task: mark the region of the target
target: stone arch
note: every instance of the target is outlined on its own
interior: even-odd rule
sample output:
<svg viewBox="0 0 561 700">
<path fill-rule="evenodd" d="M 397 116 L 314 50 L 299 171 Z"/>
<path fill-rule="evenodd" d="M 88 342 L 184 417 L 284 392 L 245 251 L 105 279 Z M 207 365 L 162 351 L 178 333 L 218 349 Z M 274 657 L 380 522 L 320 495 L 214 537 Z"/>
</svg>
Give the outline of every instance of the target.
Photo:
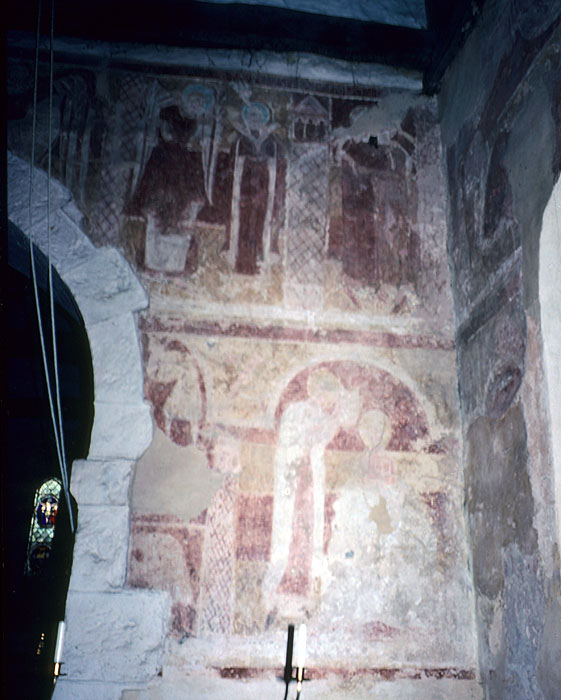
<svg viewBox="0 0 561 700">
<path fill-rule="evenodd" d="M 151 679 L 160 668 L 169 614 L 169 601 L 166 593 L 125 590 L 129 525 L 129 487 L 135 461 L 151 443 L 152 425 L 150 408 L 143 398 L 143 372 L 135 313 L 148 305 L 148 297 L 120 252 L 112 247 L 96 248 L 82 230 L 82 215 L 68 190 L 51 178 L 51 234 L 50 257 L 55 268 L 72 293 L 83 317 L 90 344 L 94 373 L 94 421 L 88 458 L 73 463 L 71 490 L 78 503 L 79 519 L 66 611 L 67 630 L 64 659 L 66 677 L 58 680 L 55 699 L 91 697 L 92 692 L 109 700 L 120 698 L 123 689 Z M 9 152 L 8 157 L 8 214 L 10 219 L 46 253 L 47 174 L 36 168 L 33 175 L 32 229 L 29 225 L 29 164 Z"/>
<path fill-rule="evenodd" d="M 558 542 L 561 546 L 561 285 L 559 281 L 559 262 L 561 258 L 561 178 L 555 186 L 543 215 L 539 257 L 539 295 L 544 366 L 548 395 L 552 455 L 553 463 Z"/>
</svg>

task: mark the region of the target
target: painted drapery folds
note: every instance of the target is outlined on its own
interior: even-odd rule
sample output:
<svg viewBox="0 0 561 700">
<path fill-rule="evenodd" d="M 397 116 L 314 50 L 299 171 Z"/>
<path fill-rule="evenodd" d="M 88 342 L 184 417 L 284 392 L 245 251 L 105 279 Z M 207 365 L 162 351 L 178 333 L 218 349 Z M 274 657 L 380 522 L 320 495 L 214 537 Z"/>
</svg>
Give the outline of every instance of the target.
<svg viewBox="0 0 561 700">
<path fill-rule="evenodd" d="M 474 674 L 470 589 L 462 514 L 463 488 L 459 458 L 454 345 L 445 240 L 444 184 L 435 103 L 426 97 L 390 91 L 212 73 L 150 77 L 145 71 L 63 69 L 55 75 L 54 169 L 79 201 L 92 242 L 122 248 L 150 295 L 150 308 L 139 317 L 147 400 L 152 404 L 155 440 L 135 467 L 128 586 L 169 591 L 172 601 L 169 662 L 190 673 L 197 657 L 203 666 L 273 668 L 281 664 L 286 624 L 307 620 L 312 658 L 327 673 L 345 667 L 375 669 L 414 668 L 472 682 Z M 8 127 L 10 146 L 25 155 L 31 125 L 24 98 Z M 226 636 L 230 643 L 205 647 L 207 640 Z"/>
</svg>

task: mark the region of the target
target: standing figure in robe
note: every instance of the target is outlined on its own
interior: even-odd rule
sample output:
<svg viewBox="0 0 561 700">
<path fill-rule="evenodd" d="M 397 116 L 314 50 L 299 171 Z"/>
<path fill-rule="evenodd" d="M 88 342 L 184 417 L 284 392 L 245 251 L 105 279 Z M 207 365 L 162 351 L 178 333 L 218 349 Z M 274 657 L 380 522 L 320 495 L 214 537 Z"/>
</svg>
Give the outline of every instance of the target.
<svg viewBox="0 0 561 700">
<path fill-rule="evenodd" d="M 271 133 L 278 127 L 271 121 L 271 111 L 265 104 L 258 102 L 250 102 L 242 109 L 240 122 L 233 123 L 240 135 L 234 145 L 234 172 L 230 229 L 226 244 L 227 256 L 231 266 L 237 273 L 251 275 L 256 274 L 261 264 L 268 265 L 271 261 L 271 254 L 277 252 L 273 232 L 273 218 L 279 207 L 278 201 L 280 189 L 278 181 L 280 171 L 279 164 L 279 145 Z"/>
<path fill-rule="evenodd" d="M 267 598 L 274 601 L 276 594 L 307 596 L 312 581 L 328 578 L 324 551 L 325 499 L 325 471 L 324 452 L 339 430 L 354 425 L 358 420 L 360 408 L 359 392 L 345 389 L 338 378 L 327 369 L 319 368 L 310 374 L 307 385 L 308 399 L 289 404 L 283 414 L 280 425 L 275 464 L 273 520 L 270 561 L 264 584 L 264 591 Z M 298 525 L 299 515 L 295 512 L 298 488 L 309 490 L 311 476 L 312 502 L 310 514 L 300 520 L 309 524 Z"/>
<path fill-rule="evenodd" d="M 207 204 L 212 204 L 214 177 L 221 127 L 217 122 L 214 93 L 207 86 L 195 84 L 189 86 L 182 92 L 181 105 L 171 104 L 163 107 L 159 114 L 159 134 L 157 143 L 152 151 L 135 193 L 127 209 L 127 214 L 145 218 L 145 228 L 144 265 L 147 269 L 169 273 L 193 272 L 196 268 L 198 244 L 195 224 L 200 210 Z"/>
<path fill-rule="evenodd" d="M 204 191 L 208 204 L 213 205 L 213 193 L 217 159 L 222 130 L 221 112 L 216 103 L 215 95 L 209 87 L 197 84 L 193 84 L 184 89 L 182 96 L 182 113 L 187 117 L 196 121 L 196 130 L 190 140 L 190 144 L 200 150 L 200 154 L 203 177 Z"/>
<path fill-rule="evenodd" d="M 341 203 L 342 213 L 340 225 L 330 231 L 328 255 L 341 261 L 344 273 L 362 285 L 373 286 L 376 290 L 383 284 L 399 286 L 415 283 L 420 257 L 419 236 L 415 230 L 416 214 L 412 204 L 414 192 L 408 172 L 410 158 L 399 144 L 390 139 L 386 145 L 380 143 L 376 137 L 367 137 L 368 132 L 352 133 L 359 124 L 366 130 L 364 107 L 357 107 L 350 114 L 351 127 L 345 139 L 345 129 L 339 129 L 336 151 L 341 181 Z"/>
</svg>

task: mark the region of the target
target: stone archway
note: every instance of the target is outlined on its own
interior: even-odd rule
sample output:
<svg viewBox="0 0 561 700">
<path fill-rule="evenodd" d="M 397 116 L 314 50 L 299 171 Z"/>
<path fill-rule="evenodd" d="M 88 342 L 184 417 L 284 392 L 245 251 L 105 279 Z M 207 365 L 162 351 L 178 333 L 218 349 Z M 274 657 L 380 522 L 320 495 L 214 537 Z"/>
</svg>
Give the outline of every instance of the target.
<svg viewBox="0 0 561 700">
<path fill-rule="evenodd" d="M 543 351 L 544 367 L 548 392 L 548 398 L 555 491 L 555 500 L 558 542 L 561 546 L 561 284 L 559 280 L 559 262 L 561 258 L 561 178 L 556 184 L 544 212 L 540 240 L 539 269 L 539 293 Z"/>
<path fill-rule="evenodd" d="M 135 313 L 148 305 L 147 296 L 122 255 L 114 248 L 96 248 L 81 229 L 82 216 L 70 192 L 51 178 L 51 261 L 73 294 L 82 314 L 90 343 L 94 373 L 95 415 L 88 458 L 73 464 L 71 488 L 79 506 L 79 520 L 66 611 L 67 630 L 63 669 L 66 677 L 59 679 L 54 697 L 58 700 L 88 698 L 94 694 L 107 700 L 118 700 L 125 688 L 137 687 L 157 674 L 160 667 L 169 613 L 169 599 L 166 593 L 125 589 L 130 512 L 129 488 L 135 462 L 151 443 L 152 425 L 149 405 L 143 400 L 143 373 Z M 32 231 L 29 225 L 29 164 L 12 154 L 8 154 L 8 214 L 10 219 L 46 253 L 47 174 L 39 169 L 34 170 Z"/>
</svg>

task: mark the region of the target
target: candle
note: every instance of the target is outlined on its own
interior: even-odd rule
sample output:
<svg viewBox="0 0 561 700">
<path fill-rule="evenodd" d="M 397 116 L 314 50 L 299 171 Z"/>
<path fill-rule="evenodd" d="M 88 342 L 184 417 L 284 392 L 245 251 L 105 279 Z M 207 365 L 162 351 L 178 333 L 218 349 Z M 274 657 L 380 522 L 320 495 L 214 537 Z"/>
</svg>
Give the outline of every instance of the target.
<svg viewBox="0 0 561 700">
<path fill-rule="evenodd" d="M 58 627 L 55 649 L 54 660 L 55 664 L 60 664 L 62 661 L 62 654 L 64 641 L 65 627 L 65 622 L 60 620 Z"/>
<path fill-rule="evenodd" d="M 307 631 L 306 624 L 302 623 L 299 628 L 297 641 L 296 660 L 296 664 L 297 668 L 304 668 L 306 659 L 306 641 Z"/>
<path fill-rule="evenodd" d="M 288 683 L 292 680 L 293 666 L 293 652 L 294 630 L 294 625 L 288 625 L 288 633 L 287 646 L 285 667 L 284 676 L 285 682 Z"/>
</svg>

